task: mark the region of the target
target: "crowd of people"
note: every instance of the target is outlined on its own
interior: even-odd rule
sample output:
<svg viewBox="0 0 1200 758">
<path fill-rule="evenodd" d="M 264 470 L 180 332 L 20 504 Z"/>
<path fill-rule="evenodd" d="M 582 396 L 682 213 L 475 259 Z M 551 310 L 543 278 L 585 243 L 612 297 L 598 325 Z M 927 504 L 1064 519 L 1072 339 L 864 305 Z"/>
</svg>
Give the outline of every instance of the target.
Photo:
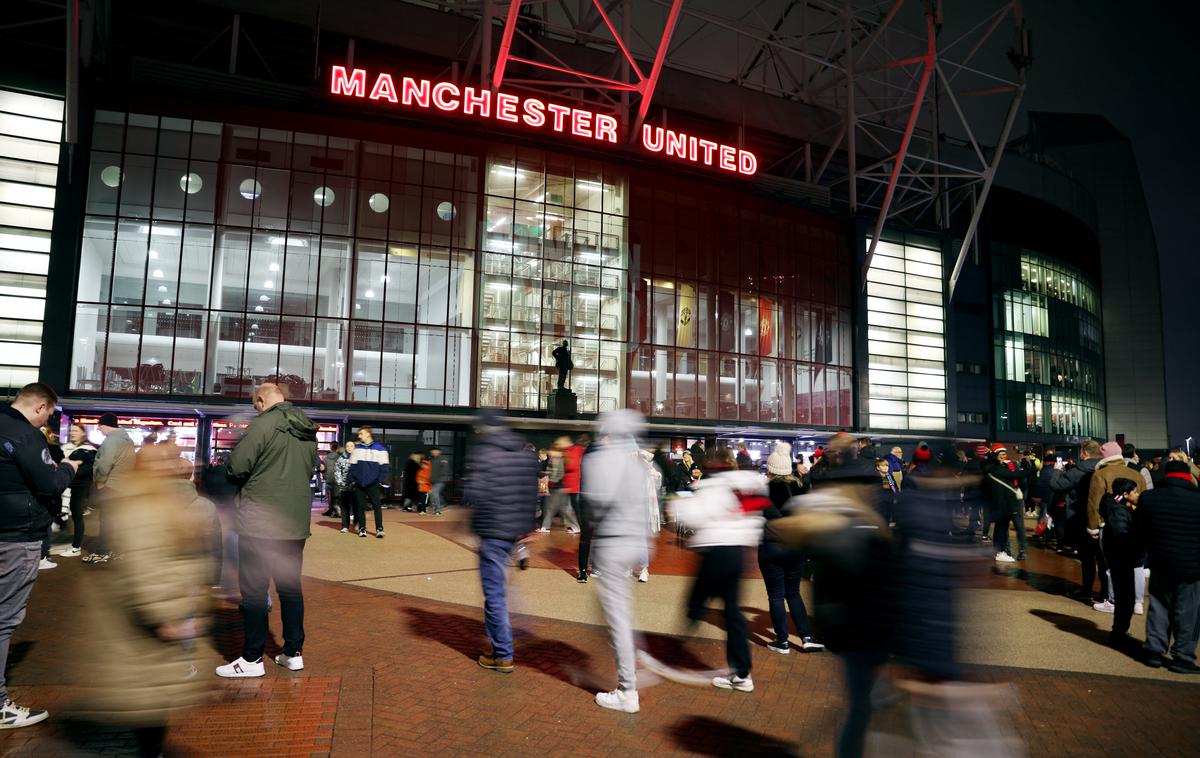
<svg viewBox="0 0 1200 758">
<path fill-rule="evenodd" d="M 578 582 L 595 578 L 616 664 L 616 687 L 594 695 L 597 706 L 628 713 L 640 711 L 638 667 L 677 681 L 744 693 L 754 692 L 750 636 L 740 597 L 746 551 L 754 551 L 768 601 L 771 635 L 765 649 L 780 655 L 829 649 L 843 661 L 848 707 L 837 745 L 839 756 L 861 755 L 872 710 L 872 691 L 886 662 L 897 661 L 920 683 L 960 682 L 963 678 L 955 648 L 957 584 L 964 553 L 984 545 L 997 567 L 1029 559 L 1031 548 L 1053 550 L 1081 561 L 1079 598 L 1114 616 L 1109 643 L 1153 666 L 1193 674 L 1200 627 L 1200 473 L 1182 450 L 1143 465 L 1134 446 L 1086 441 L 1076 461 L 995 443 L 966 450 L 949 443 L 880 452 L 872 440 L 839 432 L 806 459 L 781 441 L 760 461 L 742 446 L 663 451 L 644 447 L 645 419 L 630 409 L 602 414 L 592 436 L 562 437 L 540 451 L 493 411 L 483 410 L 467 457 L 461 497 L 476 535 L 488 646 L 477 665 L 503 674 L 516 671 L 506 589 L 509 566 L 524 562 L 529 544 L 561 523 L 578 541 Z M 312 528 L 311 476 L 317 470 L 328 488 L 325 516 L 341 519 L 341 531 L 367 538 L 370 508 L 376 539 L 385 538 L 383 513 L 392 475 L 388 449 L 367 426 L 319 459 L 315 424 L 273 383 L 254 391 L 255 416 L 233 451 L 203 478 L 207 499 L 197 491 L 191 466 L 170 439 L 135 447 L 112 414 L 101 414 L 99 449 L 74 425 L 64 446 L 45 427 L 58 399 L 51 387 L 31 383 L 0 416 L 0 729 L 45 721 L 47 711 L 13 704 L 4 690 L 3 662 L 39 570 L 47 568 L 51 528 L 69 516 L 73 537 L 60 556 L 82 556 L 85 514 L 94 507 L 101 517 L 88 563 L 112 565 L 95 573 L 96 638 L 124 652 L 95 663 L 96 676 L 113 686 L 82 691 L 74 715 L 133 726 L 146 755 L 159 755 L 171 714 L 198 701 L 210 591 L 222 584 L 222 563 L 234 555 L 244 638 L 240 656 L 215 669 L 220 678 L 262 677 L 273 581 L 282 619 L 283 647 L 273 662 L 291 672 L 304 670 L 303 553 Z M 682 609 L 689 635 L 719 599 L 723 616 L 725 670 L 708 672 L 682 671 L 639 650 L 633 620 L 634 582 L 647 582 L 657 532 L 668 522 L 700 560 Z M 441 515 L 453 473 L 437 447 L 405 459 L 399 507 Z M 1147 613 L 1145 641 L 1129 637 L 1131 616 Z M 799 590 L 805 576 L 811 581 L 812 615 Z M 223 535 L 220 514 L 228 509 L 234 529 Z M 145 665 L 112 667 L 133 657 Z"/>
</svg>

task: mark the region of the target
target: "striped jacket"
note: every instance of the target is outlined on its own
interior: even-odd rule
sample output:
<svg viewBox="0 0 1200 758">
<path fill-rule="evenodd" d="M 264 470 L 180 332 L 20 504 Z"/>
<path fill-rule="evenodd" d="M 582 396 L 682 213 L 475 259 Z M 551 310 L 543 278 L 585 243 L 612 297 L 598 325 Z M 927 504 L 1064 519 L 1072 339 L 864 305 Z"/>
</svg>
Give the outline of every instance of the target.
<svg viewBox="0 0 1200 758">
<path fill-rule="evenodd" d="M 386 446 L 378 440 L 374 440 L 370 445 L 357 445 L 350 456 L 350 476 L 353 483 L 359 487 L 366 487 L 375 484 L 383 484 L 389 482 L 389 458 Z"/>
</svg>

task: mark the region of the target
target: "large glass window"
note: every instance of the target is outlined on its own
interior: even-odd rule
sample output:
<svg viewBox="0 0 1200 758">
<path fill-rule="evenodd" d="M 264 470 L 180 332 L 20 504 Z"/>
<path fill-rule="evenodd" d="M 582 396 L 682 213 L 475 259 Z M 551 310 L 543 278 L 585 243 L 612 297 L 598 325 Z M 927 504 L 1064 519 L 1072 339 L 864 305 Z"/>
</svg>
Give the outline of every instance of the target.
<svg viewBox="0 0 1200 758">
<path fill-rule="evenodd" d="M 938 250 L 879 240 L 867 274 L 868 425 L 873 429 L 944 431 L 947 423 L 945 349 L 945 312 L 941 254 Z M 826 392 L 839 392 L 834 384 Z"/>
<path fill-rule="evenodd" d="M 302 401 L 362 401 L 440 406 L 469 404 L 471 332 L 459 328 L 473 323 L 478 159 L 472 156 L 293 132 L 144 115 L 99 112 L 89 186 L 78 294 L 72 390 L 110 393 L 204 395 L 246 399 L 254 385 L 268 380 L 285 386 L 292 398 Z"/>
<path fill-rule="evenodd" d="M 625 212 L 626 178 L 609 167 L 531 150 L 511 148 L 493 153 L 487 167 L 479 301 L 480 327 L 478 405 L 530 410 L 544 408 L 555 379 L 552 351 L 565 340 L 570 346 L 575 367 L 570 379 L 581 412 L 594 413 L 617 408 L 623 393 L 625 321 L 629 267 Z M 453 296 L 454 269 L 434 260 L 421 273 L 431 282 L 430 299 L 421 305 L 439 314 L 444 302 L 434 298 L 444 282 Z"/>
</svg>

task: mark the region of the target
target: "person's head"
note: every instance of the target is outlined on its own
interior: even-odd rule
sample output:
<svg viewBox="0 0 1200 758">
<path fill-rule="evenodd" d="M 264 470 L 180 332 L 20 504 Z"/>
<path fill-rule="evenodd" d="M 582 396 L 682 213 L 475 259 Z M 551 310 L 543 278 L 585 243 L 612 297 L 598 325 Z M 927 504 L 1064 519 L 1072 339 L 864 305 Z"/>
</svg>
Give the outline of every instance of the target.
<svg viewBox="0 0 1200 758">
<path fill-rule="evenodd" d="M 84 429 L 78 424 L 72 424 L 69 428 L 68 439 L 71 444 L 80 445 L 84 443 L 87 439 L 87 435 Z"/>
<path fill-rule="evenodd" d="M 591 435 L 585 432 L 577 436 L 576 440 L 576 444 L 582 447 L 588 447 L 591 443 L 592 440 Z"/>
<path fill-rule="evenodd" d="M 685 450 L 682 454 L 682 460 L 684 464 L 690 468 L 691 465 L 694 459 L 690 451 Z"/>
<path fill-rule="evenodd" d="M 903 452 L 901 446 L 895 446 L 891 448 L 891 454 L 899 458 L 903 458 Z"/>
<path fill-rule="evenodd" d="M 1002 462 L 1007 462 L 1009 459 L 1009 454 L 1006 446 L 1002 443 L 995 443 L 992 447 L 992 452 L 998 461 Z"/>
<path fill-rule="evenodd" d="M 58 434 L 48 426 L 42 426 L 40 430 L 45 438 L 48 444 L 54 445 L 59 443 Z"/>
<path fill-rule="evenodd" d="M 568 340 L 566 340 L 564 339 L 561 344 L 562 347 L 568 347 Z"/>
<path fill-rule="evenodd" d="M 869 437 L 863 437 L 858 439 L 857 444 L 859 449 L 861 450 L 872 446 L 873 444 Z"/>
<path fill-rule="evenodd" d="M 1052 459 L 1057 457 L 1056 450 L 1052 447 L 1047 447 L 1044 452 L 1044 458 L 1047 460 Z"/>
<path fill-rule="evenodd" d="M 351 454 L 356 447 L 356 443 L 352 440 L 348 440 L 344 445 L 343 452 L 347 455 Z"/>
<path fill-rule="evenodd" d="M 740 453 L 747 453 L 747 448 L 745 443 L 738 443 L 736 446 L 736 450 Z"/>
<path fill-rule="evenodd" d="M 16 410 L 24 416 L 31 425 L 39 428 L 45 425 L 54 412 L 58 399 L 57 393 L 49 386 L 40 382 L 35 382 L 26 385 L 19 390 L 11 405 Z"/>
<path fill-rule="evenodd" d="M 1139 457 L 1137 449 L 1132 443 L 1126 443 L 1122 449 L 1123 457 L 1136 463 L 1139 462 Z"/>
<path fill-rule="evenodd" d="M 881 475 L 886 475 L 889 469 L 889 465 L 887 460 L 883 459 L 876 459 L 876 465 L 877 472 Z"/>
<path fill-rule="evenodd" d="M 732 468 L 736 468 L 736 455 L 730 448 L 722 447 L 717 450 L 714 460 L 717 465 Z"/>
<path fill-rule="evenodd" d="M 279 385 L 272 383 L 264 383 L 256 389 L 253 399 L 253 403 L 256 410 L 260 413 L 265 412 L 277 404 L 286 400 L 285 395 Z"/>
<path fill-rule="evenodd" d="M 1177 461 L 1188 462 L 1188 457 L 1186 452 L 1181 448 L 1176 447 L 1170 450 L 1167 455 L 1168 461 Z"/>
<path fill-rule="evenodd" d="M 440 448 L 436 447 L 431 447 L 428 452 L 430 457 L 436 457 L 440 456 L 442 452 Z"/>
<path fill-rule="evenodd" d="M 561 452 L 571 447 L 572 443 L 570 437 L 564 435 L 556 439 L 553 444 L 554 449 Z"/>
<path fill-rule="evenodd" d="M 365 445 L 370 445 L 373 441 L 373 431 L 372 427 L 363 424 L 357 431 L 357 437 L 360 442 Z"/>
<path fill-rule="evenodd" d="M 339 453 L 343 448 L 342 443 L 336 441 L 332 444 L 331 451 L 333 453 Z"/>
<path fill-rule="evenodd" d="M 1089 439 L 1082 444 L 1080 450 L 1080 460 L 1099 459 L 1101 454 L 1101 447 L 1100 443 L 1093 439 Z"/>
</svg>

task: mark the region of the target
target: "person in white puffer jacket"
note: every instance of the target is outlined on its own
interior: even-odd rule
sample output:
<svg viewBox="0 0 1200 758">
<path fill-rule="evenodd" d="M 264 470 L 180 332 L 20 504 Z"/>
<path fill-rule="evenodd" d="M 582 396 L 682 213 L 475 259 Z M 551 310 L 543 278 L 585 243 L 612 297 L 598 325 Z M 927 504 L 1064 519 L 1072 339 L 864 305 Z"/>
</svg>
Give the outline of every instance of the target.
<svg viewBox="0 0 1200 758">
<path fill-rule="evenodd" d="M 761 540 L 764 520 L 759 511 L 770 505 L 765 478 L 758 472 L 737 470 L 732 451 L 723 448 L 716 457 L 716 473 L 706 476 L 694 485 L 694 496 L 675 501 L 679 516 L 694 532 L 689 540 L 689 547 L 701 555 L 701 563 L 688 600 L 687 616 L 694 623 L 705 617 L 707 600 L 716 596 L 723 601 L 726 632 L 726 652 L 729 674 L 713 678 L 713 686 L 750 693 L 753 689 L 747 622 L 740 609 L 739 595 L 745 548 L 757 546 Z"/>
</svg>

